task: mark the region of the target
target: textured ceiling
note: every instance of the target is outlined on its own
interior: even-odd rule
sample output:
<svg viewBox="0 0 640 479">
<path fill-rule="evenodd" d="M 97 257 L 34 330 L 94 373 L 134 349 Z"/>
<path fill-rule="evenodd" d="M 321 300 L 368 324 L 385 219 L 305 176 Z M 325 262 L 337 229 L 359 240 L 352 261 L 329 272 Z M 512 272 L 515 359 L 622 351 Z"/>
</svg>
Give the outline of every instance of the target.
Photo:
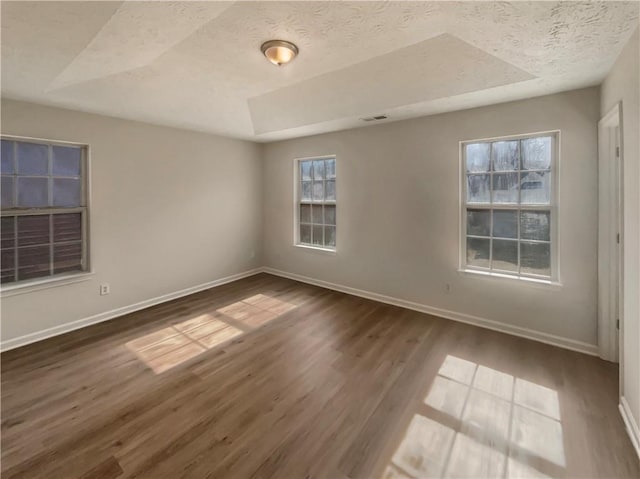
<svg viewBox="0 0 640 479">
<path fill-rule="evenodd" d="M 132 119 L 263 141 L 299 136 L 363 125 L 361 117 L 384 113 L 393 120 L 511 100 L 599 84 L 638 24 L 638 2 L 230 2 L 2 2 L 2 96 Z M 263 40 L 283 38 L 300 46 L 300 56 L 290 64 L 277 69 L 262 57 L 259 48 Z"/>
<path fill-rule="evenodd" d="M 444 34 L 394 51 L 336 71 L 329 72 L 248 100 L 256 134 L 284 130 L 306 124 L 361 115 L 375 114 L 390 108 L 441 98 L 456 96 L 461 94 L 533 79 L 534 76 L 508 63 L 449 34 Z M 312 97 L 315 108 L 309 109 L 307 103 Z"/>
</svg>

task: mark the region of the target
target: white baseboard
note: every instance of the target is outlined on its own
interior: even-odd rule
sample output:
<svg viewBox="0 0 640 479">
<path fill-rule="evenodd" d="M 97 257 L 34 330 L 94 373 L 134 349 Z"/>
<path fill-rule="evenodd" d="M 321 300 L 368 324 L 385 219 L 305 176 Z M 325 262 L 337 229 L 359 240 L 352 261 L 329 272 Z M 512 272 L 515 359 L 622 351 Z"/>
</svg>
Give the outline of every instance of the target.
<svg viewBox="0 0 640 479">
<path fill-rule="evenodd" d="M 640 460 L 640 429 L 630 409 L 625 397 L 623 396 L 620 400 L 619 409 L 624 422 L 626 427 L 627 432 L 629 436 L 637 454 Z"/>
<path fill-rule="evenodd" d="M 401 307 L 444 318 L 469 324 L 529 339 L 594 356 L 598 356 L 598 349 L 596 345 L 512 325 L 484 318 L 434 307 L 402 299 L 392 297 L 311 278 L 304 276 L 274 269 L 266 266 L 264 272 L 329 289 Z"/>
<path fill-rule="evenodd" d="M 0 342 L 0 351 L 5 351 L 115 318 L 168 301 L 257 274 L 263 272 L 337 291 L 445 318 L 541 342 L 591 355 L 598 356 L 597 346 L 570 339 L 475 316 L 443 309 L 345 286 L 311 278 L 266 267 L 261 267 L 164 295 L 61 325 L 15 338 Z"/>
<path fill-rule="evenodd" d="M 7 340 L 0 343 L 0 351 L 5 351 L 39 341 L 98 323 L 113 319 L 142 309 L 218 286 L 263 272 L 263 268 L 256 268 L 251 270 L 232 275 L 188 288 L 176 292 L 170 293 L 133 304 L 105 312 L 68 323 Z"/>
</svg>

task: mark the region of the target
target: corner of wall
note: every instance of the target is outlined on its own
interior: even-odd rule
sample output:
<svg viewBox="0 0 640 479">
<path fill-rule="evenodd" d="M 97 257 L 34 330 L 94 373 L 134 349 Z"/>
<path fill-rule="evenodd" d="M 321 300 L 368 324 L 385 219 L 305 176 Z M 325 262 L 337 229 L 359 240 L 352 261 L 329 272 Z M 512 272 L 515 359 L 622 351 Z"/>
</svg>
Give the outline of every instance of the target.
<svg viewBox="0 0 640 479">
<path fill-rule="evenodd" d="M 616 103 L 622 102 L 622 129 L 623 195 L 624 215 L 623 239 L 624 271 L 623 276 L 622 357 L 622 380 L 621 405 L 620 410 L 632 440 L 637 450 L 640 439 L 638 429 L 640 421 L 640 356 L 638 350 L 638 342 L 640 338 L 640 301 L 637 294 L 640 284 L 640 224 L 639 220 L 640 202 L 637 186 L 640 181 L 640 145 L 638 139 L 640 108 L 640 26 L 633 33 L 617 58 L 601 86 L 601 116 L 606 115 Z"/>
<path fill-rule="evenodd" d="M 258 150 L 258 155 L 260 166 L 260 199 L 261 209 L 259 242 L 258 265 L 263 268 L 266 264 L 266 250 L 265 246 L 266 230 L 266 224 L 265 220 L 266 214 L 266 190 L 265 186 L 266 182 L 266 143 L 256 143 Z"/>
</svg>

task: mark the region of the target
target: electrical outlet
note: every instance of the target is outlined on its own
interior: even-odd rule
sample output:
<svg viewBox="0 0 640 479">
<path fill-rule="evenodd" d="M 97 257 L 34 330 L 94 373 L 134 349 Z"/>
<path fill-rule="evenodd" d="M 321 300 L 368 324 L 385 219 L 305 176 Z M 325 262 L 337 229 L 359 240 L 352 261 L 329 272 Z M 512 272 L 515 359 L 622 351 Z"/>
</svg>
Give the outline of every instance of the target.
<svg viewBox="0 0 640 479">
<path fill-rule="evenodd" d="M 110 294 L 110 285 L 107 283 L 105 283 L 100 285 L 100 295 L 106 295 Z"/>
</svg>

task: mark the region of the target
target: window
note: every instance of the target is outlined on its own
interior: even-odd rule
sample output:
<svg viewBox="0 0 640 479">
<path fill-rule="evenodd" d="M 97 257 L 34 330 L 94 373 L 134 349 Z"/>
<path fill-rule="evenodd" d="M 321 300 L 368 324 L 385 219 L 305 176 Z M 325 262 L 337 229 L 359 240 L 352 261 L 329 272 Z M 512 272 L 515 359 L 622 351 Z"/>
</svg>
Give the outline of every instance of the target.
<svg viewBox="0 0 640 479">
<path fill-rule="evenodd" d="M 461 266 L 465 269 L 542 280 L 557 280 L 557 269 L 555 257 L 556 214 L 554 209 L 557 141 L 557 133 L 541 134 L 462 143 L 463 184 L 462 239 Z"/>
<path fill-rule="evenodd" d="M 328 157 L 320 158 L 296 160 L 297 180 L 297 210 L 296 214 L 297 230 L 296 244 L 316 247 L 335 251 L 336 244 L 336 157 Z"/>
<path fill-rule="evenodd" d="M 86 166 L 86 148 L 82 146 L 33 140 L 26 141 L 3 138 L 1 142 L 1 221 L 0 230 L 1 268 L 0 281 L 4 284 L 37 279 L 67 273 L 85 271 L 87 264 L 86 232 L 87 216 L 85 178 Z"/>
</svg>

